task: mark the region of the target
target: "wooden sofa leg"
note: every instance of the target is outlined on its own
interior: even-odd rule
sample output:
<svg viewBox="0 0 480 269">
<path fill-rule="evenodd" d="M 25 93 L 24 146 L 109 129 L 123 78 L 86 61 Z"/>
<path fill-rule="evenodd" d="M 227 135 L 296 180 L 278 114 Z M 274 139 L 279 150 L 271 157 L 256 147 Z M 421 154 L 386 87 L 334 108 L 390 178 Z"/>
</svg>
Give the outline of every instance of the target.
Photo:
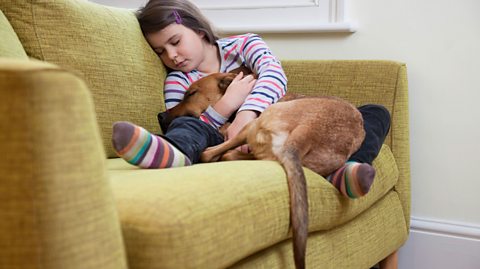
<svg viewBox="0 0 480 269">
<path fill-rule="evenodd" d="M 397 269 L 398 267 L 398 251 L 394 251 L 393 253 L 388 256 L 379 263 L 380 267 L 378 268 L 383 269 Z"/>
</svg>

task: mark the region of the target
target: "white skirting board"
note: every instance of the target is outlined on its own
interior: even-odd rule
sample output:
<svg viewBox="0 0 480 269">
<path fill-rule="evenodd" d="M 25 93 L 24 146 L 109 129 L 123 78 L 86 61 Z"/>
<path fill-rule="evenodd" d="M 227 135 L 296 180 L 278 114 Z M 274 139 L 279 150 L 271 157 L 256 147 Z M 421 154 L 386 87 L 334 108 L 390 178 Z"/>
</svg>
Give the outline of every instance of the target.
<svg viewBox="0 0 480 269">
<path fill-rule="evenodd" d="M 399 252 L 399 269 L 480 269 L 480 226 L 470 225 L 433 220 L 411 217 L 411 227 L 409 239 Z"/>
</svg>

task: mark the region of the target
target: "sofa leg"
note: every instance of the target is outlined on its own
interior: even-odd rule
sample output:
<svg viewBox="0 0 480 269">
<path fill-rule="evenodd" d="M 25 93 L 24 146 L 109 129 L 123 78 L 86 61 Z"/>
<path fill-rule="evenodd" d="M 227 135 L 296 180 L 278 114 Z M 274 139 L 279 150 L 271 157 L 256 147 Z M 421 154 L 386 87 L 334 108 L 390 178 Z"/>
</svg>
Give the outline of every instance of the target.
<svg viewBox="0 0 480 269">
<path fill-rule="evenodd" d="M 398 267 L 398 251 L 394 251 L 393 253 L 388 256 L 379 263 L 380 267 L 378 268 L 383 269 L 397 269 Z"/>
</svg>

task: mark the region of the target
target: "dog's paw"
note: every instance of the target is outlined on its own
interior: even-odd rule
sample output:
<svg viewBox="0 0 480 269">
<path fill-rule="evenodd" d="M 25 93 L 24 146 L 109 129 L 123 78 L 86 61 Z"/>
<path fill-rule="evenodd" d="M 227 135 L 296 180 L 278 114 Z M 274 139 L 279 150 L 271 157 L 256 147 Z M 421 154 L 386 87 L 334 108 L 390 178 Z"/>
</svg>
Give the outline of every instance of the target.
<svg viewBox="0 0 480 269">
<path fill-rule="evenodd" d="M 251 153 L 245 153 L 235 149 L 234 150 L 230 150 L 225 153 L 221 158 L 221 161 L 225 161 L 244 160 L 254 160 L 255 158 L 253 154 Z"/>
<path fill-rule="evenodd" d="M 203 151 L 200 157 L 200 161 L 203 163 L 215 162 L 219 161 L 222 156 L 221 155 L 217 155 L 214 151 L 214 147 L 209 147 Z"/>
</svg>

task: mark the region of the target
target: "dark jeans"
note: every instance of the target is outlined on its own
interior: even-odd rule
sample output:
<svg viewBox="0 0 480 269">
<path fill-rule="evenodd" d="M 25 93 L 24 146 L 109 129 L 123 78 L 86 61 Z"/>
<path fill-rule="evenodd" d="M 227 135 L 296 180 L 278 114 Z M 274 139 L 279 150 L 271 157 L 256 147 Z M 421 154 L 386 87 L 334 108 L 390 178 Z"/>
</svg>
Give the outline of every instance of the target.
<svg viewBox="0 0 480 269">
<path fill-rule="evenodd" d="M 358 151 L 351 156 L 349 160 L 364 163 L 372 164 L 373 160 L 377 157 L 390 128 L 390 115 L 388 111 L 385 107 L 378 105 L 365 105 L 358 108 L 362 115 L 364 122 L 364 127 L 366 134 L 365 138 Z"/>
<path fill-rule="evenodd" d="M 161 137 L 164 137 L 181 151 L 194 163 L 199 163 L 200 155 L 206 148 L 220 144 L 224 141 L 223 136 L 213 127 L 198 119 L 191 117 L 179 117 L 172 121 L 166 133 Z M 383 106 L 377 105 L 366 105 L 358 108 L 363 117 L 366 136 L 359 150 L 352 155 L 350 160 L 365 163 L 371 164 L 378 154 L 389 131 L 390 125 L 390 114 Z"/>
<path fill-rule="evenodd" d="M 208 147 L 214 146 L 224 142 L 224 137 L 220 134 L 218 130 L 206 123 L 196 118 L 184 116 L 174 119 L 168 128 L 166 133 L 162 136 L 188 157 L 192 163 L 198 163 L 202 152 Z"/>
</svg>

